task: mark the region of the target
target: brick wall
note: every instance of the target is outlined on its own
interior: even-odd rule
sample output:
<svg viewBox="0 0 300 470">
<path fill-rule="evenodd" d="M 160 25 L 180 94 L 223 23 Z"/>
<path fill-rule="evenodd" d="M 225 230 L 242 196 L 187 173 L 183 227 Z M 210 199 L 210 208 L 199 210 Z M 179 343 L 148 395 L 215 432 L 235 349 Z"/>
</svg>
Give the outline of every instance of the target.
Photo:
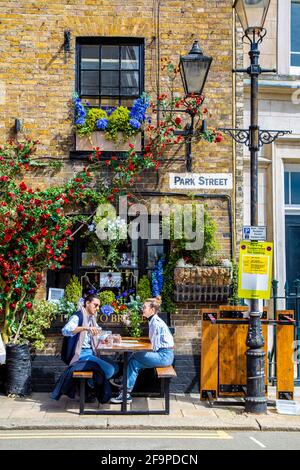
<svg viewBox="0 0 300 470">
<path fill-rule="evenodd" d="M 236 98 L 233 92 L 234 84 L 232 76 L 233 56 L 233 29 L 232 0 L 193 0 L 188 2 L 181 0 L 153 1 L 139 0 L 27 0 L 23 2 L 11 0 L 2 4 L 0 14 L 1 53 L 0 62 L 0 142 L 11 136 L 15 118 L 19 118 L 22 123 L 22 133 L 42 141 L 38 151 L 41 156 L 61 159 L 64 165 L 61 172 L 55 176 L 41 174 L 31 179 L 33 185 L 42 187 L 66 181 L 85 162 L 70 162 L 68 153 L 75 148 L 72 126 L 71 96 L 75 88 L 75 39 L 80 36 L 125 36 L 145 38 L 145 89 L 153 95 L 167 91 L 166 77 L 159 67 L 159 57 L 166 57 L 178 63 L 180 54 L 188 53 L 194 40 L 198 39 L 205 53 L 214 58 L 205 88 L 206 98 L 205 104 L 213 114 L 211 124 L 215 127 L 235 127 L 233 108 L 238 107 L 237 120 L 242 119 L 243 90 L 238 82 Z M 226 192 L 233 200 L 233 225 L 240 229 L 242 222 L 242 188 L 241 183 L 243 170 L 241 152 L 235 158 L 232 140 L 227 138 L 219 145 L 203 143 L 193 146 L 194 171 L 213 173 L 232 172 L 237 169 L 236 189 Z M 185 356 L 197 363 L 193 358 L 198 357 L 200 350 L 199 306 L 182 306 L 172 319 L 175 329 L 176 353 L 181 359 L 182 370 L 187 369 Z M 206 200 L 210 211 L 218 225 L 217 234 L 221 253 L 230 257 L 230 229 L 227 202 L 221 199 Z M 151 191 L 169 191 L 168 172 L 185 172 L 185 165 L 180 163 L 161 166 L 159 173 L 145 173 L 139 189 Z M 71 53 L 65 53 L 63 49 L 64 33 L 66 29 L 71 29 Z M 56 338 L 50 338 L 44 354 L 53 355 L 59 348 Z M 182 86 L 179 77 L 175 92 L 182 94 Z M 237 47 L 237 57 L 242 57 L 242 48 Z M 38 296 L 43 297 L 45 291 L 41 290 Z"/>
</svg>

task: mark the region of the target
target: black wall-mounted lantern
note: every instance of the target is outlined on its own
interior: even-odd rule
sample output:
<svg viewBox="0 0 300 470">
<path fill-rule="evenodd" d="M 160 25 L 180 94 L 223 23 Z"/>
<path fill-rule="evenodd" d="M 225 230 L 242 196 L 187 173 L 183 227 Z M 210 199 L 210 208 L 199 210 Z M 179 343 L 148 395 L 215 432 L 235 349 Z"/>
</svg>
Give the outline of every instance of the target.
<svg viewBox="0 0 300 470">
<path fill-rule="evenodd" d="M 188 54 L 180 57 L 179 66 L 183 85 L 186 96 L 194 95 L 201 96 L 205 85 L 212 61 L 212 57 L 205 56 L 199 45 L 198 41 L 194 41 L 192 48 Z M 191 121 L 186 127 L 184 133 L 186 144 L 186 166 L 187 172 L 192 172 L 192 138 L 194 134 L 195 115 L 189 111 L 184 111 L 190 115 Z M 206 121 L 203 120 L 201 128 L 201 132 L 206 132 Z"/>
<path fill-rule="evenodd" d="M 17 117 L 15 120 L 14 129 L 15 133 L 17 133 L 21 131 L 21 122 Z"/>
<path fill-rule="evenodd" d="M 71 32 L 69 29 L 64 31 L 64 50 L 67 54 L 68 53 L 71 51 Z"/>
<path fill-rule="evenodd" d="M 198 41 L 194 41 L 192 48 L 188 54 L 180 57 L 180 62 L 179 64 L 181 76 L 186 96 L 191 95 L 189 94 L 201 95 L 206 82 L 209 71 L 212 61 L 212 57 L 205 56 L 199 45 Z"/>
</svg>

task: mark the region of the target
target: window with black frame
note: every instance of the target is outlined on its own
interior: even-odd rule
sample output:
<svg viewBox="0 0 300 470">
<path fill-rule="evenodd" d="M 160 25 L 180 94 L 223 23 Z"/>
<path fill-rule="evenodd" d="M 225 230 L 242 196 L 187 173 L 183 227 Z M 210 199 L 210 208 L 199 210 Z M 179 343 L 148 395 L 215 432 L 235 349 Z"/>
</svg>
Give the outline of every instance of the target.
<svg viewBox="0 0 300 470">
<path fill-rule="evenodd" d="M 88 38 L 77 38 L 77 91 L 80 98 L 93 106 L 124 106 L 131 107 L 134 100 L 140 96 L 144 90 L 144 40 L 136 38 Z"/>
<path fill-rule="evenodd" d="M 96 234 L 87 232 L 86 236 L 81 232 L 76 234 L 74 241 L 71 246 L 64 268 L 60 270 L 48 271 L 47 278 L 47 291 L 51 288 L 60 288 L 64 289 L 74 273 L 77 276 L 82 286 L 83 293 L 85 294 L 90 290 L 105 290 L 109 287 L 115 294 L 128 289 L 136 289 L 139 279 L 146 274 L 151 284 L 153 281 L 153 275 L 157 269 L 159 260 L 168 258 L 169 249 L 169 241 L 161 239 L 161 220 L 157 219 L 157 224 L 148 224 L 148 237 L 134 240 L 129 237 L 120 244 L 118 248 L 119 259 L 115 269 L 106 265 L 101 253 L 97 248 L 98 243 L 93 243 L 93 238 Z"/>
</svg>

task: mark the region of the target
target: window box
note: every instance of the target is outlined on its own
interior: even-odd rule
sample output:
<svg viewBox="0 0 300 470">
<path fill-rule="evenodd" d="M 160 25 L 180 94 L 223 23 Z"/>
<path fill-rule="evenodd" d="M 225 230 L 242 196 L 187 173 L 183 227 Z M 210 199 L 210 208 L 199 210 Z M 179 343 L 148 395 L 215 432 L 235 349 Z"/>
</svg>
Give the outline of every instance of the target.
<svg viewBox="0 0 300 470">
<path fill-rule="evenodd" d="M 95 131 L 89 136 L 79 137 L 76 133 L 76 151 L 92 151 L 95 147 L 99 147 L 101 151 L 124 152 L 129 151 L 129 144 L 132 143 L 134 144 L 137 151 L 141 151 L 142 147 L 142 142 L 141 133 L 138 133 L 129 139 L 124 142 L 123 135 L 120 131 L 118 134 L 118 140 L 116 141 L 109 140 L 105 138 L 105 132 L 101 131 Z"/>
</svg>

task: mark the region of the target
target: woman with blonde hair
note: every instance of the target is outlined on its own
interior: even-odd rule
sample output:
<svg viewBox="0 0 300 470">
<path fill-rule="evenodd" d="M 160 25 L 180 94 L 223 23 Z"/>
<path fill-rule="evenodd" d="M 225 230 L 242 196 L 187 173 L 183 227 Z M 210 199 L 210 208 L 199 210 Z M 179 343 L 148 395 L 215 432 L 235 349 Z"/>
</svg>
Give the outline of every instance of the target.
<svg viewBox="0 0 300 470">
<path fill-rule="evenodd" d="M 174 342 L 173 337 L 167 325 L 158 315 L 161 303 L 161 296 L 156 296 L 158 297 L 146 299 L 143 306 L 143 316 L 149 321 L 149 337 L 153 350 L 153 351 L 143 351 L 135 353 L 130 357 L 128 364 L 128 373 L 127 386 L 128 390 L 127 399 L 128 403 L 132 402 L 132 398 L 130 394 L 134 386 L 140 370 L 148 368 L 165 367 L 171 365 L 174 359 L 174 354 L 173 350 L 174 346 Z M 118 397 L 111 399 L 111 403 L 122 403 L 122 390 Z"/>
</svg>

